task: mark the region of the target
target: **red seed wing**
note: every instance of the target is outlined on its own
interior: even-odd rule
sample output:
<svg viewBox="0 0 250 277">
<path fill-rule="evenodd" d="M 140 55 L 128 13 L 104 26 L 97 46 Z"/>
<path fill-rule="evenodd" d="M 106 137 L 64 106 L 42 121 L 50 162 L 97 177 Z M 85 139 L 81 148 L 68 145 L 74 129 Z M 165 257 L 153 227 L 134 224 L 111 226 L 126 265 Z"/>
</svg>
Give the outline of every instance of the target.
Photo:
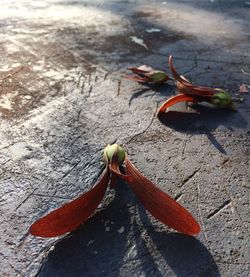
<svg viewBox="0 0 250 277">
<path fill-rule="evenodd" d="M 181 93 L 189 94 L 193 95 L 206 96 L 210 96 L 214 95 L 215 92 L 213 88 L 208 87 L 198 86 L 194 85 L 185 78 L 178 73 L 177 72 L 173 64 L 173 59 L 171 55 L 169 58 L 169 65 L 172 73 L 174 77 L 177 82 L 177 87 Z"/>
<path fill-rule="evenodd" d="M 196 97 L 189 95 L 181 94 L 176 95 L 171 97 L 161 105 L 160 109 L 159 107 L 158 115 L 165 112 L 166 109 L 180 102 L 197 102 L 197 101 Z"/>
<path fill-rule="evenodd" d="M 62 235 L 68 232 L 72 231 L 80 225 L 90 217 L 94 212 L 103 198 L 109 181 L 110 172 L 107 167 L 105 173 L 93 188 L 76 199 L 72 201 L 53 211 L 47 215 L 39 219 L 31 225 L 29 230 L 32 235 L 42 237 L 53 237 Z"/>
<path fill-rule="evenodd" d="M 154 184 L 139 172 L 139 171 L 126 157 L 125 165 L 127 174 L 133 176 L 133 181 L 129 183 L 132 189 L 144 206 L 154 217 L 166 225 L 176 230 L 185 234 L 192 235 L 197 235 L 200 231 L 200 226 L 189 212 L 177 202 L 167 194 L 161 190 Z"/>
<path fill-rule="evenodd" d="M 200 96 L 207 97 L 212 96 L 216 93 L 214 89 L 213 88 L 198 86 L 193 86 L 191 87 L 190 88 L 190 92 L 189 94 Z"/>
<path fill-rule="evenodd" d="M 110 164 L 110 169 L 112 173 L 113 174 L 117 177 L 119 177 L 125 181 L 127 182 L 131 182 L 133 179 L 133 177 L 129 175 L 126 175 L 121 173 L 117 155 L 114 155 Z"/>
<path fill-rule="evenodd" d="M 169 63 L 170 69 L 176 81 L 178 81 L 188 86 L 192 86 L 192 84 L 184 77 L 179 74 L 176 70 L 173 64 L 173 60 L 172 56 L 169 56 Z"/>
<path fill-rule="evenodd" d="M 198 86 L 188 86 L 178 81 L 176 82 L 176 86 L 177 88 L 179 93 L 183 93 L 184 94 L 197 96 L 204 97 L 210 97 L 214 95 L 215 94 L 215 90 L 211 88 L 202 87 Z"/>
<path fill-rule="evenodd" d="M 197 86 L 191 85 L 193 86 L 188 86 L 178 81 L 176 83 L 177 88 L 180 93 L 184 93 L 184 94 L 197 96 L 202 97 L 211 97 L 217 92 L 214 89 L 206 87 Z"/>
</svg>

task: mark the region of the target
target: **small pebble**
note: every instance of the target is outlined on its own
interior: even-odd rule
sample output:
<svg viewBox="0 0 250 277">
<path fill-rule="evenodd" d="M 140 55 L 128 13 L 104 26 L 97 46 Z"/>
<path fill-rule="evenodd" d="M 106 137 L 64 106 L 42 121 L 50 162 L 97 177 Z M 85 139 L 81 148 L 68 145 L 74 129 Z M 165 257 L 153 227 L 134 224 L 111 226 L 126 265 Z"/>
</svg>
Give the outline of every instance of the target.
<svg viewBox="0 0 250 277">
<path fill-rule="evenodd" d="M 120 233 L 120 234 L 124 232 L 125 229 L 124 226 L 122 226 L 118 229 L 118 233 Z"/>
</svg>

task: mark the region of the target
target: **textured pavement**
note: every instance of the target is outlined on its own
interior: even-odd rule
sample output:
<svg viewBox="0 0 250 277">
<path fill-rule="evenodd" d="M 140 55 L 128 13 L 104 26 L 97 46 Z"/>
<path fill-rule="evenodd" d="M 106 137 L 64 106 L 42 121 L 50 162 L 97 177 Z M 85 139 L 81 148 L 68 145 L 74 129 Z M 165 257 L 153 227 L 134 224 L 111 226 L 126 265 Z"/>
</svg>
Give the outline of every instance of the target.
<svg viewBox="0 0 250 277">
<path fill-rule="evenodd" d="M 250 276 L 249 214 L 250 96 L 239 92 L 239 86 L 243 83 L 250 85 L 250 20 L 250 1 L 225 0 L 197 1 L 131 1 L 127 0 L 105 1 L 14 0 L 1 2 L 0 15 L 0 193 L 0 276 L 197 276 Z M 128 151 L 130 158 L 143 173 L 192 212 L 202 226 L 202 232 L 195 238 L 173 232 L 152 218 L 140 204 L 127 185 L 121 182 L 116 191 L 108 191 L 97 212 L 87 223 L 65 237 L 52 239 L 35 238 L 28 234 L 28 228 L 34 220 L 89 189 L 97 176 L 102 162 L 101 149 L 113 141 L 123 144 Z M 143 86 L 123 78 L 127 66 L 146 63 L 169 72 L 166 58 L 172 53 L 178 71 L 197 84 L 223 88 L 230 92 L 236 101 L 237 112 L 225 111 L 202 107 L 186 110 L 185 104 L 177 106 L 160 120 L 155 115 L 158 105 L 175 92 L 172 83 L 161 86 Z"/>
</svg>

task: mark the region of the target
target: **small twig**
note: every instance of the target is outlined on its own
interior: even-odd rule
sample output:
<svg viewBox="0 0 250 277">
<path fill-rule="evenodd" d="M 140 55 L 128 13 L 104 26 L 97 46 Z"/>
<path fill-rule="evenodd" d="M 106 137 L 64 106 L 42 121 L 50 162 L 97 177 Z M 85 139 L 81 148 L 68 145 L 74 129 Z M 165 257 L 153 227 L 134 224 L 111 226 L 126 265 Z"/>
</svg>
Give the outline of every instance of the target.
<svg viewBox="0 0 250 277">
<path fill-rule="evenodd" d="M 149 129 L 153 122 L 156 116 L 158 108 L 158 103 L 157 101 L 155 111 L 148 125 L 145 129 L 140 132 L 136 134 L 130 138 L 129 139 L 126 143 L 127 144 L 129 144 L 134 138 L 142 135 L 143 134 Z"/>
</svg>

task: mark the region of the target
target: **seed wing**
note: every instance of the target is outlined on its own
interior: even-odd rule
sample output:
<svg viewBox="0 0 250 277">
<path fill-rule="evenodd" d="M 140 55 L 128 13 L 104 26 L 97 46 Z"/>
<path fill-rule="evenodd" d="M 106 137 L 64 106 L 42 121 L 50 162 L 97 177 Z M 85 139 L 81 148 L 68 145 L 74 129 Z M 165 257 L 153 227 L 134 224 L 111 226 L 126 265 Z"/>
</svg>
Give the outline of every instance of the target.
<svg viewBox="0 0 250 277">
<path fill-rule="evenodd" d="M 103 198 L 108 185 L 110 173 L 108 167 L 105 172 L 105 173 L 93 188 L 79 197 L 74 200 L 51 212 L 47 215 L 39 219 L 32 224 L 29 230 L 32 235 L 42 237 L 52 237 L 59 236 L 72 231 L 88 219 L 94 212 Z"/>
<path fill-rule="evenodd" d="M 196 97 L 194 96 L 182 94 L 179 94 L 171 97 L 162 104 L 158 111 L 158 115 L 164 113 L 166 109 L 180 102 L 197 102 Z"/>
<path fill-rule="evenodd" d="M 147 210 L 157 219 L 166 225 L 176 230 L 185 234 L 192 235 L 197 235 L 200 231 L 200 226 L 189 212 L 176 201 L 167 194 L 161 190 L 154 184 L 139 172 L 139 171 L 131 162 L 128 158 L 126 158 L 125 165 L 127 174 L 133 176 L 133 181 L 129 182 L 129 184 L 134 192 Z"/>
</svg>

